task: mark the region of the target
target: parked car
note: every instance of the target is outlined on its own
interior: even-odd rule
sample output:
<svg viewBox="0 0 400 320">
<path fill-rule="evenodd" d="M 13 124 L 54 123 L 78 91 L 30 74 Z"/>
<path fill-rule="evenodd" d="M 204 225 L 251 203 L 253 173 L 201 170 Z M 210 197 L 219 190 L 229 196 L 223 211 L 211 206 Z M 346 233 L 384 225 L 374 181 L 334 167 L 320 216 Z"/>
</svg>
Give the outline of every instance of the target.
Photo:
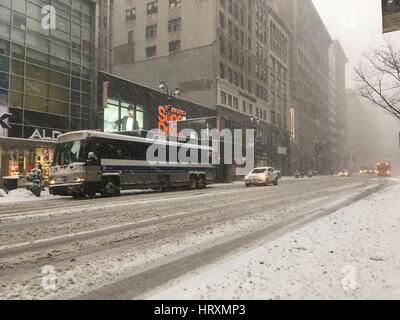
<svg viewBox="0 0 400 320">
<path fill-rule="evenodd" d="M 350 170 L 346 169 L 344 169 L 339 172 L 339 177 L 351 177 L 351 173 Z"/>
<path fill-rule="evenodd" d="M 256 168 L 251 171 L 245 178 L 245 183 L 246 187 L 255 186 L 267 186 L 271 184 L 276 185 L 274 186 L 278 185 L 279 181 L 278 171 L 271 167 L 259 167 L 261 168 Z"/>
</svg>

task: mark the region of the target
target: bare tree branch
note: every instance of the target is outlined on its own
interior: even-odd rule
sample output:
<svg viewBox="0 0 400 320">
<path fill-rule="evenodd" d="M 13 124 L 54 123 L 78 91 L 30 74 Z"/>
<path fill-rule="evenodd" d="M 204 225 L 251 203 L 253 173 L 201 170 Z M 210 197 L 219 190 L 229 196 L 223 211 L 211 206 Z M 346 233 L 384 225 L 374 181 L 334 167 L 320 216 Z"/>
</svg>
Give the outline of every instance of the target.
<svg viewBox="0 0 400 320">
<path fill-rule="evenodd" d="M 394 47 L 389 37 L 384 37 L 384 46 L 372 50 L 369 54 L 364 56 L 362 63 L 357 67 L 354 68 L 357 84 L 358 82 L 357 92 L 360 96 L 366 98 L 378 107 L 383 109 L 400 120 L 400 50 Z"/>
</svg>

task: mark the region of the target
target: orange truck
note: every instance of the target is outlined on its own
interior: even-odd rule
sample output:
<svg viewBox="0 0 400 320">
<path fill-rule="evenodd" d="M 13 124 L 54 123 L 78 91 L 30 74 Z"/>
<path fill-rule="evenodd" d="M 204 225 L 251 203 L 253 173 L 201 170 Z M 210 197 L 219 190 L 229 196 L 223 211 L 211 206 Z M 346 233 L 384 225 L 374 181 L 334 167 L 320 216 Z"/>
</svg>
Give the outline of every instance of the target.
<svg viewBox="0 0 400 320">
<path fill-rule="evenodd" d="M 391 166 L 390 162 L 386 161 L 378 161 L 377 164 L 376 168 L 376 172 L 378 177 L 390 177 L 391 175 Z"/>
</svg>

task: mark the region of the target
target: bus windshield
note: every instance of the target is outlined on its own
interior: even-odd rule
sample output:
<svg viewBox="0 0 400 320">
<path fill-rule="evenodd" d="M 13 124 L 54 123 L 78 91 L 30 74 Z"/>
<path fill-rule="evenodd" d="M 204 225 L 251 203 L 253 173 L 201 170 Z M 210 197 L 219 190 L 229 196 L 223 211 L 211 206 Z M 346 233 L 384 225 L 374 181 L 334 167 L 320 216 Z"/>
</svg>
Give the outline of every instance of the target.
<svg viewBox="0 0 400 320">
<path fill-rule="evenodd" d="M 83 154 L 84 144 L 85 140 L 79 140 L 77 141 L 73 141 L 61 143 L 57 144 L 54 157 L 53 165 L 58 165 L 60 166 L 83 162 L 85 161 Z"/>
</svg>

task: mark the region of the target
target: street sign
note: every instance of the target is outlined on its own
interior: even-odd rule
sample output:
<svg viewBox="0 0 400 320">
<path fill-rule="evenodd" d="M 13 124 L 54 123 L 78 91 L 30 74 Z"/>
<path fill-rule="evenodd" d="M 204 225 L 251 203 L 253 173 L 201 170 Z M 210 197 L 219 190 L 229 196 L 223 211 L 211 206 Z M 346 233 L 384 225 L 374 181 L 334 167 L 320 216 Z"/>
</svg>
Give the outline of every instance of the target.
<svg viewBox="0 0 400 320">
<path fill-rule="evenodd" d="M 381 0 L 382 1 L 382 5 L 383 27 L 383 33 L 387 33 L 391 32 L 398 31 L 400 30 L 400 0 Z"/>
<path fill-rule="evenodd" d="M 12 114 L 8 113 L 3 113 L 0 117 L 0 126 L 4 129 L 11 129 L 11 127 L 8 123 L 4 122 L 12 116 Z"/>
</svg>

